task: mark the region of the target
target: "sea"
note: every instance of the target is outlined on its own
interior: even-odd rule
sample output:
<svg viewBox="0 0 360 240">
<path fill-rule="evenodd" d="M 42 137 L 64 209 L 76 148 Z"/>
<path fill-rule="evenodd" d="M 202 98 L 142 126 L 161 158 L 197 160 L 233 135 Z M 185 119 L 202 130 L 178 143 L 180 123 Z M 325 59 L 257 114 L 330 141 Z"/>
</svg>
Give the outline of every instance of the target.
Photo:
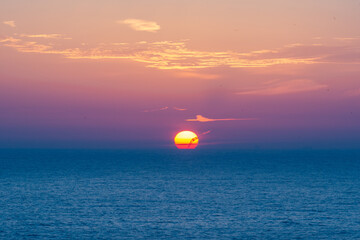
<svg viewBox="0 0 360 240">
<path fill-rule="evenodd" d="M 193 150 L 162 149 L 154 150 L 146 150 L 30 149 L 0 149 L 0 239 L 151 239 L 360 239 L 360 150 L 266 150 L 200 149 Z"/>
</svg>

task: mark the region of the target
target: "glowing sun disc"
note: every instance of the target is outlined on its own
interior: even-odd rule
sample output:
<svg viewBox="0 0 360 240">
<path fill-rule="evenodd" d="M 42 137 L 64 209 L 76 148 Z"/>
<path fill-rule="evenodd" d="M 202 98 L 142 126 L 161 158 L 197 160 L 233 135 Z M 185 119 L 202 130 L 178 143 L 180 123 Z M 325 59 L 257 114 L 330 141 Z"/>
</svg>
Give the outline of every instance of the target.
<svg viewBox="0 0 360 240">
<path fill-rule="evenodd" d="M 175 136 L 174 140 L 175 144 L 178 149 L 194 149 L 197 147 L 198 143 L 198 138 L 196 134 L 194 132 L 190 131 L 181 131 Z"/>
</svg>

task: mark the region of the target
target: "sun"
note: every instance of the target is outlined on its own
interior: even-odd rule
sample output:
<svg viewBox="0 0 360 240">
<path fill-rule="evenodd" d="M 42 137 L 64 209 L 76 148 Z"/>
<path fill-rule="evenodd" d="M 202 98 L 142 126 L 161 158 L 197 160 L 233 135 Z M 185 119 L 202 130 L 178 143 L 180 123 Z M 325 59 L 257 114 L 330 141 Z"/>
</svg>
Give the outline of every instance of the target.
<svg viewBox="0 0 360 240">
<path fill-rule="evenodd" d="M 198 138 L 196 134 L 194 132 L 190 131 L 181 131 L 175 136 L 174 140 L 175 144 L 178 149 L 194 149 L 197 147 L 198 143 Z"/>
</svg>

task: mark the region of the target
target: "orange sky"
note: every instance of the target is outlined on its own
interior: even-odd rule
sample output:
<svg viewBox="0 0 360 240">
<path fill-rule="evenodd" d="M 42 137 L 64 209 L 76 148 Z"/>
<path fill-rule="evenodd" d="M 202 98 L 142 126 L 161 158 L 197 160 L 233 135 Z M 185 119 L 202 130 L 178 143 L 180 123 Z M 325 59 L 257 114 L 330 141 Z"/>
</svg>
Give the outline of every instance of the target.
<svg viewBox="0 0 360 240">
<path fill-rule="evenodd" d="M 67 144 L 113 146 L 165 146 L 170 143 L 178 130 L 191 129 L 199 133 L 211 130 L 211 134 L 206 135 L 203 142 L 227 144 L 238 144 L 246 146 L 290 144 L 294 146 L 331 145 L 358 146 L 360 129 L 358 108 L 360 101 L 360 2 L 335 0 L 303 1 L 228 0 L 222 1 L 109 1 L 38 1 L 13 0 L 0 2 L 0 128 L 3 132 L 0 141 L 4 146 L 39 145 L 50 142 L 54 146 Z M 198 115 L 208 121 L 196 121 Z M 249 121 L 234 121 L 237 119 L 253 119 Z"/>
</svg>

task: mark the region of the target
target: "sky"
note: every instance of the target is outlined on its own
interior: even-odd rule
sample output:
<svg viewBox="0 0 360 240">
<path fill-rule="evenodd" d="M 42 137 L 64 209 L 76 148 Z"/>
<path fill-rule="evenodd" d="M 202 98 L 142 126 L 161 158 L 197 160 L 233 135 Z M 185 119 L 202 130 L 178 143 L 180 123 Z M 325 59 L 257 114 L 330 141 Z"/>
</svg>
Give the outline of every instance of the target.
<svg viewBox="0 0 360 240">
<path fill-rule="evenodd" d="M 173 137 L 181 130 L 191 130 L 199 135 L 199 148 L 235 147 L 240 148 L 360 148 L 360 0 L 304 0 L 300 1 L 282 0 L 151 0 L 52 0 L 1 0 L 0 8 L 0 148 L 46 147 L 115 148 L 174 148 Z"/>
</svg>

